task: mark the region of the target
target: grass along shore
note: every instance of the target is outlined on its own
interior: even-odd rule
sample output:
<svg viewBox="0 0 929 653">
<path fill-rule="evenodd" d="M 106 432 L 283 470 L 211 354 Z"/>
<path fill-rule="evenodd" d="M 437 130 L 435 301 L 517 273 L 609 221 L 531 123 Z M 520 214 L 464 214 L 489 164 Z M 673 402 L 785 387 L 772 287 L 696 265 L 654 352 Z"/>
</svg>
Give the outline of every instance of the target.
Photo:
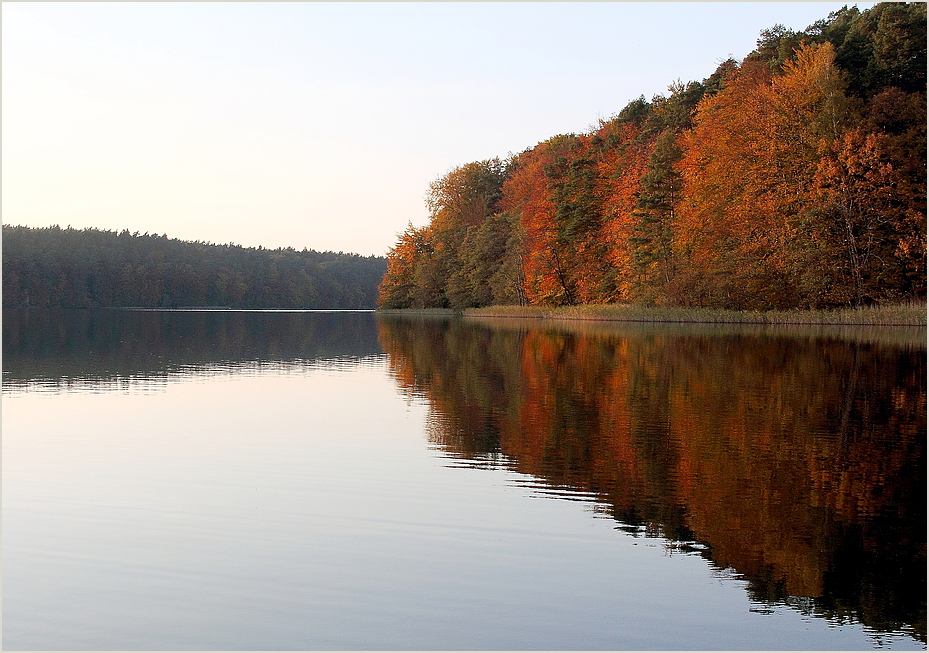
<svg viewBox="0 0 929 653">
<path fill-rule="evenodd" d="M 544 306 L 498 306 L 465 309 L 461 311 L 450 309 L 422 309 L 378 310 L 383 314 L 446 316 L 460 315 L 470 318 L 527 318 L 551 320 L 585 320 L 639 322 L 727 324 L 818 325 L 905 326 L 927 326 L 927 306 L 925 302 L 907 302 L 902 304 L 827 310 L 789 310 L 747 311 L 695 308 L 665 307 L 648 307 L 618 304 L 550 307 Z"/>
</svg>

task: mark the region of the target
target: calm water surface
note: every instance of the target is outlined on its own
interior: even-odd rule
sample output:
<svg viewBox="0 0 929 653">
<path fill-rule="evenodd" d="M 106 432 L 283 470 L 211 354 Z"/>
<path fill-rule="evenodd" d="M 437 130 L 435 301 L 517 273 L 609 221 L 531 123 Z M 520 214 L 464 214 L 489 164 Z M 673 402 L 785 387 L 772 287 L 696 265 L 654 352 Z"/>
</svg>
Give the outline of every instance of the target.
<svg viewBox="0 0 929 653">
<path fill-rule="evenodd" d="M 371 313 L 50 311 L 3 311 L 3 648 L 13 650 L 187 649 L 634 649 L 924 649 L 926 640 L 926 329 L 780 329 L 589 323 L 562 326 L 520 320 L 495 322 L 375 316 Z"/>
</svg>

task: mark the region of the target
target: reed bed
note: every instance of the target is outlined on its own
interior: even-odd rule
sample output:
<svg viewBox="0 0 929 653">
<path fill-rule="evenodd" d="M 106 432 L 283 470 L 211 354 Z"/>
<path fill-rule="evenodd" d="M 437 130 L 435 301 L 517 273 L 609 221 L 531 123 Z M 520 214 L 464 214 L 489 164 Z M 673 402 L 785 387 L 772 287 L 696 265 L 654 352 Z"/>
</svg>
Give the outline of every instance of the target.
<svg viewBox="0 0 929 653">
<path fill-rule="evenodd" d="M 530 318 L 552 320 L 586 320 L 671 323 L 738 324 L 799 325 L 918 326 L 927 326 L 927 307 L 925 302 L 907 302 L 902 304 L 823 310 L 794 310 L 746 311 L 699 308 L 667 307 L 647 307 L 621 304 L 565 306 L 561 307 L 526 306 L 500 306 L 465 309 L 462 313 L 465 317 L 482 318 Z"/>
<path fill-rule="evenodd" d="M 435 316 L 438 317 L 445 317 L 458 316 L 462 315 L 462 311 L 453 309 L 441 308 L 429 308 L 417 309 L 413 308 L 401 309 L 385 309 L 377 308 L 376 313 L 380 315 L 422 316 L 427 317 Z"/>
</svg>

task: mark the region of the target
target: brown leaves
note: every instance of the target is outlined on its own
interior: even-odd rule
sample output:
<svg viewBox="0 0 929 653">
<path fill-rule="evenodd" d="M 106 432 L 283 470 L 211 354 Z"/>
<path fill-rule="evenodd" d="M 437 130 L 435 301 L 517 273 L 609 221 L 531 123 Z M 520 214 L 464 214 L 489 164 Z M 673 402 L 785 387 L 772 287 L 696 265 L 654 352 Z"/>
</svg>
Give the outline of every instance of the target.
<svg viewBox="0 0 929 653">
<path fill-rule="evenodd" d="M 777 71 L 762 57 L 748 57 L 741 65 L 728 61 L 723 72 L 702 84 L 672 84 L 670 98 L 639 99 L 588 134 L 556 136 L 515 157 L 508 167 L 481 162 L 459 167 L 432 185 L 429 203 L 433 216 L 426 238 L 436 259 L 443 262 L 429 276 L 434 287 L 442 275 L 454 277 L 467 257 L 458 254 L 476 239 L 467 235 L 505 210 L 515 231 L 506 250 L 508 278 L 521 279 L 526 301 L 533 304 L 637 302 L 748 309 L 825 307 L 918 297 L 925 292 L 926 246 L 926 94 L 886 86 L 866 98 L 849 95 L 831 42 L 801 44 Z M 410 245 L 399 243 L 387 276 L 406 279 Z M 441 291 L 420 292 L 421 301 L 448 301 Z"/>
</svg>

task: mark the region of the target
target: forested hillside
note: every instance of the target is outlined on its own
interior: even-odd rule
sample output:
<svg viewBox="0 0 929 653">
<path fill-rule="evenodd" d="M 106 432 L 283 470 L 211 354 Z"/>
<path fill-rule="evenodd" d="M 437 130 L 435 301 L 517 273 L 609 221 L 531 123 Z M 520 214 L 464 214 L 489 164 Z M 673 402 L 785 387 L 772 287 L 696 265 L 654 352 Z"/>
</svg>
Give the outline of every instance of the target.
<svg viewBox="0 0 929 653">
<path fill-rule="evenodd" d="M 778 26 L 762 32 L 757 48 L 742 61 L 726 60 L 704 81 L 671 84 L 668 95 L 636 99 L 590 133 L 557 135 L 503 162 L 498 159 L 463 164 L 432 184 L 429 195 L 430 223 L 422 228 L 408 227 L 388 254 L 388 271 L 379 289 L 381 307 L 471 307 L 498 304 L 566 304 L 618 302 L 745 309 L 837 307 L 925 298 L 926 278 L 926 4 L 882 3 L 871 9 L 843 8 L 799 33 Z"/>
<path fill-rule="evenodd" d="M 377 298 L 377 287 L 385 271 L 385 258 L 308 250 L 247 248 L 239 246 L 180 241 L 164 236 L 92 229 L 31 228 L 3 225 L 2 258 L 3 303 L 4 307 L 31 306 L 55 308 L 221 306 L 237 308 L 374 308 Z"/>
</svg>

